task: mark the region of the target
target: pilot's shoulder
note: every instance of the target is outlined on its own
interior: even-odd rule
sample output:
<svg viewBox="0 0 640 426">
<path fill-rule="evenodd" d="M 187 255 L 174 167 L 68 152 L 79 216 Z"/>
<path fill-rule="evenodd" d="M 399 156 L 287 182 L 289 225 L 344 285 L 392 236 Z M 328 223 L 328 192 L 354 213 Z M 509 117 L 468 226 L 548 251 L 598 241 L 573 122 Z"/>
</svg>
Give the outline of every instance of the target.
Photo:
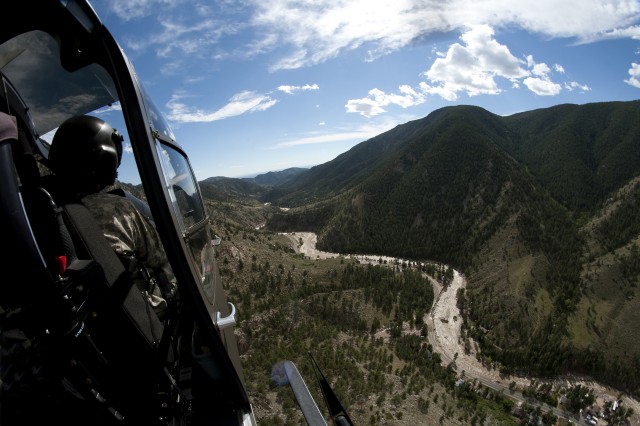
<svg viewBox="0 0 640 426">
<path fill-rule="evenodd" d="M 132 202 L 126 197 L 110 193 L 101 192 L 97 193 L 89 194 L 82 198 L 82 203 L 93 212 L 98 212 L 102 211 L 109 214 L 120 212 L 128 212 L 137 211 Z"/>
</svg>

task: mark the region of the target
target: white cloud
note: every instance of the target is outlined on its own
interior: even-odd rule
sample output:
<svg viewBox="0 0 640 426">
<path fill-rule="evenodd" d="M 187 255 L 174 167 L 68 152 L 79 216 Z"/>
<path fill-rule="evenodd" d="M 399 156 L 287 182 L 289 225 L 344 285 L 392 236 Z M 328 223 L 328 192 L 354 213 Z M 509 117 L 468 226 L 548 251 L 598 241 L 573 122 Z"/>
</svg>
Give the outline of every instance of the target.
<svg viewBox="0 0 640 426">
<path fill-rule="evenodd" d="M 244 53 L 242 56 L 249 58 L 260 55 L 260 54 L 267 53 L 277 46 L 279 40 L 277 34 L 267 34 L 265 36 L 251 42 L 244 47 Z"/>
<path fill-rule="evenodd" d="M 407 85 L 403 85 L 399 87 L 400 94 L 388 94 L 376 88 L 369 91 L 369 96 L 365 98 L 348 100 L 345 106 L 348 112 L 355 112 L 367 117 L 371 117 L 385 112 L 384 107 L 393 104 L 405 108 L 421 104 L 425 102 L 425 96 Z"/>
<path fill-rule="evenodd" d="M 580 43 L 587 43 L 595 41 L 628 38 L 636 40 L 640 40 L 640 25 L 633 25 L 626 27 L 622 28 L 618 28 L 618 27 L 606 30 L 604 30 L 585 36 L 580 39 Z"/>
<path fill-rule="evenodd" d="M 356 99 L 348 100 L 345 106 L 347 112 L 353 112 L 358 113 L 366 117 L 370 117 L 386 112 L 386 111 L 375 99 L 369 98 L 362 98 L 360 99 Z M 373 89 L 368 93 L 372 94 L 372 92 L 379 89 Z"/>
<path fill-rule="evenodd" d="M 628 84 L 632 86 L 640 89 L 640 64 L 635 63 L 631 63 L 631 67 L 628 71 L 630 78 L 624 81 Z"/>
<path fill-rule="evenodd" d="M 190 96 L 183 92 L 174 93 L 167 105 L 169 112 L 166 117 L 172 121 L 185 123 L 190 122 L 209 122 L 216 121 L 248 113 L 267 110 L 280 101 L 272 98 L 269 94 L 257 93 L 253 91 L 243 91 L 232 96 L 227 104 L 217 110 L 211 112 L 187 105 L 183 100 Z M 280 85 L 277 90 L 288 94 L 292 94 L 298 91 L 320 90 L 318 84 L 307 84 L 302 86 Z"/>
<path fill-rule="evenodd" d="M 640 38 L 640 29 L 637 25 L 640 5 L 636 0 L 565 0 L 561 2 L 554 0 L 518 1 L 492 0 L 452 0 L 445 2 L 438 0 L 318 0 L 311 2 L 303 2 L 292 0 L 251 0 L 255 8 L 252 23 L 266 34 L 275 34 L 291 50 L 272 66 L 274 70 L 297 68 L 323 62 L 347 50 L 365 47 L 369 60 L 396 50 L 420 39 L 435 34 L 464 28 L 468 25 L 486 24 L 494 28 L 520 28 L 552 38 L 559 37 L 573 38 L 580 42 L 588 42 L 607 38 Z"/>
<path fill-rule="evenodd" d="M 421 28 L 428 27 L 439 20 L 435 15 L 415 15 L 415 2 L 407 0 L 379 0 L 374 3 L 368 0 L 336 1 L 332 0 L 307 3 L 285 0 L 278 0 L 266 2 L 257 0 L 253 2 L 257 12 L 253 16 L 253 24 L 267 32 L 275 32 L 284 43 L 290 47 L 290 51 L 272 66 L 273 70 L 298 68 L 323 62 L 346 50 L 352 50 L 367 45 L 368 57 L 376 57 L 407 45 L 422 32 Z"/>
<path fill-rule="evenodd" d="M 545 78 L 547 77 L 551 70 L 546 63 L 536 63 L 534 60 L 532 55 L 527 55 L 527 63 L 533 75 Z"/>
<path fill-rule="evenodd" d="M 385 120 L 373 125 L 367 125 L 352 129 L 340 129 L 334 133 L 330 133 L 314 134 L 277 144 L 271 149 L 276 149 L 302 145 L 329 143 L 352 141 L 363 141 L 376 136 L 392 128 L 399 123 L 393 120 Z"/>
<path fill-rule="evenodd" d="M 384 113 L 389 105 L 408 107 L 424 103 L 427 95 L 436 95 L 452 102 L 463 94 L 470 96 L 498 94 L 508 87 L 517 89 L 523 86 L 539 95 L 553 95 L 565 90 L 590 90 L 588 86 L 575 82 L 558 83 L 553 78 L 565 73 L 564 66 L 557 64 L 534 63 L 532 57 L 520 58 L 513 55 L 508 46 L 495 39 L 495 32 L 504 29 L 523 29 L 548 38 L 571 38 L 575 42 L 585 43 L 603 39 L 624 38 L 640 39 L 640 2 L 636 0 L 550 0 L 523 1 L 495 0 L 379 0 L 316 0 L 309 2 L 294 0 L 247 0 L 242 2 L 222 1 L 187 11 L 183 0 L 115 0 L 107 7 L 124 20 L 141 20 L 154 15 L 159 24 L 144 26 L 152 29 L 144 39 L 124 39 L 130 49 L 154 49 L 157 55 L 171 61 L 158 69 L 163 73 L 175 73 L 186 70 L 184 61 L 224 59 L 232 57 L 248 58 L 275 52 L 279 55 L 269 68 L 273 71 L 299 68 L 324 62 L 350 50 L 360 49 L 369 61 L 431 36 L 463 30 L 460 40 L 438 56 L 425 73 L 426 81 L 398 93 L 387 93 L 373 88 L 365 98 L 347 100 L 346 110 L 370 117 Z M 187 106 L 177 98 L 170 100 L 171 117 L 178 120 L 211 121 L 271 107 L 278 102 L 267 95 L 251 93 L 250 99 L 233 99 L 219 111 L 209 112 Z M 290 94 L 304 90 L 318 90 L 316 85 L 294 86 L 282 85 L 277 90 Z M 632 67 L 627 83 L 636 87 L 639 78 Z"/>
<path fill-rule="evenodd" d="M 483 25 L 472 27 L 459 38 L 466 44 L 453 43 L 445 54 L 441 54 L 424 74 L 429 81 L 420 83 L 420 88 L 427 94 L 438 95 L 446 100 L 455 101 L 461 92 L 471 96 L 484 94 L 493 95 L 500 94 L 502 90 L 498 85 L 496 78 L 503 78 L 509 81 L 514 89 L 519 88 L 521 83 L 537 95 L 550 96 L 559 94 L 562 90 L 562 85 L 552 80 L 551 75 L 553 71 L 546 63 L 537 63 L 531 54 L 526 57 L 526 61 L 520 60 L 513 56 L 507 46 L 500 44 L 494 38 L 493 28 Z M 567 90 L 580 89 L 584 91 L 591 90 L 586 86 L 573 81 L 564 85 Z M 554 64 L 554 71 L 563 75 L 565 71 L 561 64 Z"/>
<path fill-rule="evenodd" d="M 169 111 L 167 115 L 168 119 L 177 122 L 189 123 L 198 122 L 210 122 L 224 119 L 252 112 L 263 111 L 275 105 L 278 101 L 267 95 L 257 93 L 250 91 L 243 91 L 233 96 L 226 105 L 215 111 L 209 112 L 188 106 L 180 101 L 184 98 L 184 94 L 174 94 L 171 99 L 167 104 Z"/>
<path fill-rule="evenodd" d="M 542 96 L 553 96 L 559 94 L 562 89 L 561 85 L 552 81 L 549 74 L 553 71 L 551 69 L 546 63 L 536 63 L 532 55 L 527 55 L 527 64 L 530 70 L 532 76 L 524 79 L 523 84 L 530 90 L 536 94 Z M 556 65 L 555 68 L 558 69 L 559 65 Z"/>
<path fill-rule="evenodd" d="M 376 135 L 366 131 L 353 131 L 355 132 L 325 134 L 321 135 L 305 137 L 290 141 L 281 143 L 275 146 L 274 148 L 281 148 L 285 147 L 303 145 L 325 143 L 337 142 L 353 140 L 365 140 Z"/>
<path fill-rule="evenodd" d="M 131 20 L 143 17 L 149 14 L 152 9 L 153 11 L 153 1 L 149 0 L 139 0 L 135 1 L 125 0 L 113 0 L 111 3 L 111 10 L 121 19 L 125 21 Z"/>
<path fill-rule="evenodd" d="M 471 57 L 478 61 L 477 67 L 482 70 L 492 70 L 497 75 L 507 78 L 519 78 L 527 73 L 521 67 L 521 61 L 514 57 L 506 46 L 499 43 L 493 38 L 494 34 L 494 29 L 487 25 L 471 26 L 469 31 L 463 33 L 460 38 L 466 45 L 466 49 Z"/>
<path fill-rule="evenodd" d="M 124 142 L 123 147 L 123 152 L 125 152 L 131 154 L 133 153 L 133 149 L 130 143 L 128 142 Z"/>
<path fill-rule="evenodd" d="M 234 56 L 249 56 L 272 50 L 274 40 L 266 39 L 260 40 L 263 45 L 247 46 L 239 52 L 228 52 L 226 43 L 222 48 L 222 41 L 227 42 L 231 38 L 240 34 L 248 25 L 246 21 L 220 18 L 230 11 L 229 3 L 224 1 L 215 2 L 214 6 L 194 5 L 190 4 L 185 8 L 185 0 L 112 0 L 103 6 L 124 21 L 136 21 L 128 24 L 131 28 L 126 35 L 120 37 L 120 41 L 130 52 L 139 53 L 154 52 L 156 56 L 169 62 L 158 70 L 166 75 L 182 73 L 195 61 L 207 61 Z M 144 29 L 144 31 L 135 31 L 135 27 Z"/>
<path fill-rule="evenodd" d="M 523 84 L 533 92 L 538 95 L 545 96 L 557 95 L 561 91 L 562 87 L 558 84 L 551 81 L 547 78 L 528 77 L 523 80 Z"/>
<path fill-rule="evenodd" d="M 292 94 L 295 92 L 300 91 L 319 90 L 319 86 L 316 84 L 311 84 L 313 85 L 305 84 L 307 85 L 300 86 L 282 85 L 277 88 L 277 90 L 281 91 L 288 94 Z"/>
<path fill-rule="evenodd" d="M 456 100 L 460 91 L 471 96 L 486 94 L 499 94 L 501 90 L 496 82 L 496 77 L 501 77 L 513 81 L 529 75 L 528 71 L 523 68 L 524 62 L 513 56 L 507 47 L 497 42 L 493 37 L 493 29 L 485 25 L 472 27 L 459 38 L 466 44 L 453 43 L 445 54 L 441 54 L 424 74 L 430 82 L 421 83 L 420 88 L 426 93 L 440 96 L 447 100 Z"/>
<path fill-rule="evenodd" d="M 185 72 L 186 62 L 219 60 L 229 58 L 249 58 L 278 51 L 278 57 L 270 66 L 270 70 L 294 69 L 321 63 L 350 50 L 362 49 L 365 60 L 372 60 L 428 37 L 472 27 L 477 30 L 464 32 L 460 44 L 453 45 L 440 60 L 433 64 L 429 81 L 421 89 L 453 101 L 462 93 L 473 95 L 500 93 L 495 77 L 510 79 L 513 86 L 517 86 L 523 70 L 521 63 L 502 45 L 492 38 L 494 29 L 523 29 L 550 38 L 572 38 L 574 42 L 585 43 L 604 39 L 625 38 L 640 40 L 640 2 L 636 0 L 541 0 L 534 1 L 476 0 L 322 0 L 303 2 L 296 0 L 247 0 L 242 2 L 222 1 L 185 8 L 185 0 L 113 0 L 104 7 L 125 21 L 136 20 L 148 30 L 143 38 L 121 38 L 131 51 L 155 49 L 156 55 L 171 62 L 159 69 L 164 75 Z M 474 64 L 467 72 L 445 76 L 444 70 L 457 70 L 456 63 Z M 563 66 L 556 64 L 552 66 L 558 74 L 564 73 Z M 143 20 L 151 17 L 158 20 L 157 24 Z"/>
<path fill-rule="evenodd" d="M 272 70 L 299 68 L 324 62 L 346 51 L 362 48 L 367 60 L 372 60 L 430 36 L 463 29 L 470 25 L 487 25 L 493 28 L 519 28 L 551 38 L 570 38 L 583 43 L 612 38 L 640 38 L 639 14 L 640 4 L 637 0 L 541 0 L 534 1 L 484 0 L 334 0 L 316 0 L 309 2 L 294 0 L 247 0 L 242 2 L 222 1 L 185 7 L 186 0 L 113 0 L 103 6 L 124 21 L 136 20 L 148 30 L 146 39 L 123 39 L 131 50 L 155 47 L 157 54 L 166 57 L 252 57 L 279 49 L 279 59 L 270 65 Z M 158 23 L 142 22 L 149 17 L 157 19 Z"/>
<path fill-rule="evenodd" d="M 521 84 L 534 93 L 541 96 L 551 96 L 559 94 L 564 89 L 569 91 L 578 90 L 585 92 L 590 90 L 589 86 L 573 81 L 567 82 L 563 85 L 552 80 L 552 73 L 565 74 L 564 66 L 555 63 L 553 69 L 545 63 L 537 63 L 531 54 L 523 60 L 516 58 L 505 45 L 499 43 L 494 37 L 494 30 L 486 25 L 472 26 L 460 36 L 461 43 L 451 44 L 446 52 L 435 52 L 437 57 L 428 70 L 422 74 L 428 79 L 419 83 L 417 91 L 405 85 L 400 87 L 402 95 L 389 95 L 378 89 L 372 89 L 366 98 L 348 100 L 346 106 L 347 112 L 356 112 L 368 118 L 386 112 L 384 107 L 390 104 L 395 104 L 405 108 L 425 102 L 425 95 L 435 95 L 449 101 L 456 101 L 461 93 L 469 96 L 486 95 L 496 95 L 504 91 L 498 84 L 499 79 L 505 79 L 513 89 L 519 89 Z"/>
<path fill-rule="evenodd" d="M 564 88 L 569 91 L 578 90 L 582 91 L 583 92 L 590 91 L 591 89 L 588 85 L 577 83 L 579 82 L 572 81 L 564 84 Z"/>
</svg>

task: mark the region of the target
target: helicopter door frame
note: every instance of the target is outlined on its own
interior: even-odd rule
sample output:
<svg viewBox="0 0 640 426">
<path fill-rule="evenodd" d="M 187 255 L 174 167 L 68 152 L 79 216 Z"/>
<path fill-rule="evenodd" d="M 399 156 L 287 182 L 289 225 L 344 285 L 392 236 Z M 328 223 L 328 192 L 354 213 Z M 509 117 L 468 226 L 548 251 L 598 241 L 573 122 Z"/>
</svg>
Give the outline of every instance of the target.
<svg viewBox="0 0 640 426">
<path fill-rule="evenodd" d="M 209 347 L 222 376 L 221 380 L 226 401 L 232 401 L 239 409 L 253 413 L 244 384 L 235 338 L 232 328 L 226 328 L 222 335 L 215 322 L 218 315 L 213 306 L 209 306 L 204 302 L 198 281 L 199 272 L 192 257 L 186 255 L 190 250 L 185 239 L 180 230 L 180 222 L 173 208 L 170 194 L 163 181 L 162 164 L 156 148 L 156 143 L 163 143 L 177 150 L 187 159 L 190 171 L 193 176 L 187 155 L 165 131 L 153 128 L 150 114 L 158 115 L 151 99 L 146 97 L 133 66 L 106 27 L 102 26 L 96 29 L 109 56 L 109 68 L 116 87 L 122 108 L 123 115 L 139 173 L 157 229 L 168 256 L 179 285 L 186 289 L 195 312 L 194 316 L 205 343 Z M 205 219 L 203 225 L 208 231 L 208 217 L 205 209 Z M 202 200 L 200 191 L 196 184 L 198 197 Z M 224 306 L 225 310 L 232 311 L 228 306 Z M 220 281 L 217 286 L 222 290 Z M 163 120 L 160 115 L 156 119 Z"/>
</svg>

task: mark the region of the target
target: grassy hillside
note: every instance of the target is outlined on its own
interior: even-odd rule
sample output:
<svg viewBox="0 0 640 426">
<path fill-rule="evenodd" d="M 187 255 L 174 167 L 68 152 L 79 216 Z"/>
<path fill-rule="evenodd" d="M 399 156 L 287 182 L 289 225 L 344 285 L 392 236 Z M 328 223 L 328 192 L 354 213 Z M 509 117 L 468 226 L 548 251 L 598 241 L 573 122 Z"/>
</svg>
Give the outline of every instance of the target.
<svg viewBox="0 0 640 426">
<path fill-rule="evenodd" d="M 601 375 L 638 393 L 639 386 L 637 374 L 640 358 L 638 351 L 638 336 L 640 336 L 640 302 L 637 292 L 640 281 L 640 228 L 638 223 L 640 200 L 640 179 L 635 178 L 609 198 L 600 210 L 581 229 L 586 241 L 581 276 L 583 287 L 583 296 L 575 312 L 570 318 L 569 329 L 572 340 L 578 348 L 600 351 L 603 356 Z"/>
</svg>

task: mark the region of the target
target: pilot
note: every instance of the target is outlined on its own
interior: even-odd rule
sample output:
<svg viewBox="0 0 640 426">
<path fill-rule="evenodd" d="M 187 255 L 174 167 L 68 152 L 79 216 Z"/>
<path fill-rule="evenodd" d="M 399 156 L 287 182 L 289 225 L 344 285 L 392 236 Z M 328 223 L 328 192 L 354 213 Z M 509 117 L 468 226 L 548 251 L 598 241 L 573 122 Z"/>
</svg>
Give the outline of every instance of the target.
<svg viewBox="0 0 640 426">
<path fill-rule="evenodd" d="M 99 224 L 107 240 L 134 278 L 142 291 L 146 293 L 149 301 L 160 317 L 164 313 L 167 303 L 164 292 L 157 286 L 149 287 L 149 282 L 143 283 L 141 276 L 148 272 L 161 278 L 165 288 L 168 281 L 163 278 L 172 276 L 167 257 L 155 228 L 128 198 L 109 192 L 115 184 L 123 150 L 123 137 L 119 132 L 104 121 L 96 117 L 84 115 L 70 118 L 61 124 L 55 134 L 50 147 L 49 160 L 50 167 L 59 180 L 58 184 L 66 191 L 78 196 Z M 144 274 L 141 268 L 146 268 Z"/>
</svg>

